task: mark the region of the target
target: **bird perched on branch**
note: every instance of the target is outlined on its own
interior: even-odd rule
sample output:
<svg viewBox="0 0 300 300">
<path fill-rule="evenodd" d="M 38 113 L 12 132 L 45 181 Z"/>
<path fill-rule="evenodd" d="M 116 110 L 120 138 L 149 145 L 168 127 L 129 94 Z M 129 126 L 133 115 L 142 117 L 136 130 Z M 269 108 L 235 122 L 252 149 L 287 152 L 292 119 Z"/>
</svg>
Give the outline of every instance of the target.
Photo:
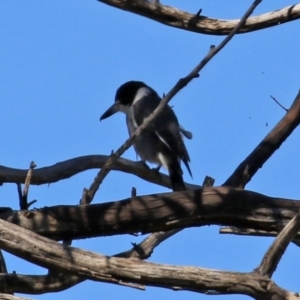
<svg viewBox="0 0 300 300">
<path fill-rule="evenodd" d="M 167 105 L 162 112 L 136 139 L 133 146 L 137 154 L 142 160 L 164 166 L 168 171 L 172 185 L 173 191 L 181 191 L 186 189 L 184 183 L 180 163 L 182 160 L 191 176 L 192 176 L 189 164 L 190 159 L 182 137 L 182 134 L 191 140 L 192 134 L 181 127 L 175 114 L 171 107 Z M 100 117 L 100 121 L 109 117 L 119 111 L 124 112 L 126 116 L 126 122 L 130 136 L 156 108 L 159 104 L 161 99 L 155 91 L 144 83 L 140 81 L 129 81 L 120 86 L 117 91 L 115 97 L 115 103 Z"/>
</svg>

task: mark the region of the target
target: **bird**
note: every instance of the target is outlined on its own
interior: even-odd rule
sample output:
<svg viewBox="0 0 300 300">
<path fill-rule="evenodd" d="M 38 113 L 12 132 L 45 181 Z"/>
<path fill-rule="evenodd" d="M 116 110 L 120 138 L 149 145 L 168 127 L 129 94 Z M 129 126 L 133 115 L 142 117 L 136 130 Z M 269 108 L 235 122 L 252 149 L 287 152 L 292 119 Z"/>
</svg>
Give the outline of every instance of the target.
<svg viewBox="0 0 300 300">
<path fill-rule="evenodd" d="M 187 189 L 183 180 L 183 172 L 181 166 L 181 160 L 184 164 L 192 178 L 192 173 L 189 166 L 190 158 L 183 140 L 183 135 L 189 139 L 192 139 L 192 133 L 180 126 L 177 118 L 172 108 L 167 104 L 161 114 L 136 138 L 133 146 L 137 154 L 143 162 L 147 161 L 158 165 L 158 169 L 162 166 L 168 171 L 173 191 L 183 191 Z M 127 126 L 130 137 L 143 122 L 156 108 L 159 104 L 161 100 L 157 92 L 142 81 L 136 81 L 132 80 L 121 85 L 116 91 L 114 104 L 106 110 L 100 118 L 101 121 L 111 116 L 117 112 L 121 112 L 125 113 Z"/>
</svg>

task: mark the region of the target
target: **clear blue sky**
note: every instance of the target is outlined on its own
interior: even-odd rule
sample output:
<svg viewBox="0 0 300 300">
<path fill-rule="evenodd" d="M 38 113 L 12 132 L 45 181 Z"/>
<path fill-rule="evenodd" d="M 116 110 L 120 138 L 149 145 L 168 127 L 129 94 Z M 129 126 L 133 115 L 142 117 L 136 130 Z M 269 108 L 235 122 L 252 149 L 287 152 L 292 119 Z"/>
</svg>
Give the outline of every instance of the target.
<svg viewBox="0 0 300 300">
<path fill-rule="evenodd" d="M 142 17 L 112 8 L 96 1 L 3 1 L 0 12 L 0 75 L 1 165 L 26 169 L 32 159 L 41 168 L 67 159 L 90 154 L 110 154 L 111 150 L 118 148 L 127 137 L 124 115 L 119 114 L 101 123 L 98 118 L 113 103 L 115 91 L 120 84 L 133 79 L 145 81 L 161 95 L 169 91 L 179 78 L 186 75 L 206 54 L 211 44 L 219 44 L 223 37 L 205 36 L 168 27 Z M 191 157 L 192 180 L 185 171 L 185 180 L 200 185 L 206 175 L 215 177 L 217 186 L 221 184 L 281 118 L 285 112 L 269 97 L 273 96 L 288 108 L 298 92 L 300 75 L 299 47 L 300 43 L 299 20 L 284 25 L 235 37 L 226 48 L 205 67 L 200 76 L 179 93 L 171 103 L 182 125 L 193 132 L 193 140 L 185 141 Z M 234 271 L 250 271 L 256 267 L 273 239 L 219 235 L 217 226 L 188 229 L 166 241 L 154 251 L 150 261 L 169 264 L 188 265 Z M 299 181 L 300 175 L 299 160 L 300 132 L 298 128 L 249 183 L 246 188 L 272 196 L 300 199 Z M 145 292 L 118 286 L 92 282 L 86 282 L 55 295 L 56 299 L 121 299 L 125 300 L 144 299 L 208 299 L 208 296 L 189 292 L 177 292 L 149 287 Z M 54 184 L 30 188 L 29 198 L 38 200 L 35 207 L 63 204 L 78 204 L 83 188 L 89 186 L 97 171 L 91 170 Z M 131 187 L 135 186 L 139 195 L 163 192 L 167 190 L 123 173 L 111 172 L 96 196 L 94 203 L 123 199 L 130 195 Z M 197 12 L 201 5 L 204 15 L 223 19 L 240 18 L 252 1 L 220 1 L 168 1 L 169 4 L 191 12 Z M 277 284 L 289 290 L 299 291 L 299 249 L 290 244 L 273 277 Z M 140 242 L 143 237 L 123 236 L 74 241 L 74 246 L 108 255 L 129 249 L 132 242 Z M 9 271 L 24 274 L 46 274 L 45 270 L 19 260 L 5 253 Z M 4 184 L 0 189 L 2 205 L 18 209 L 17 191 L 14 184 Z M 292 1 L 264 1 L 254 13 L 259 14 L 291 5 Z M 135 152 L 131 148 L 123 156 L 135 160 Z M 219 296 L 218 299 L 250 299 L 239 296 Z M 54 294 L 31 297 L 43 300 L 53 299 Z"/>
</svg>

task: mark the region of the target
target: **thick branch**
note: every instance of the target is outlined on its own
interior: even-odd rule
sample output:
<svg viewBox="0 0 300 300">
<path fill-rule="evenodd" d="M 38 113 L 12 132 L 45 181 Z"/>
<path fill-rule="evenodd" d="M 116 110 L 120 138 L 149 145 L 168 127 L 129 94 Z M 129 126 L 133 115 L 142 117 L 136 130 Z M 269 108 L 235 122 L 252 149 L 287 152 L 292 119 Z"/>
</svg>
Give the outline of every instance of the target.
<svg viewBox="0 0 300 300">
<path fill-rule="evenodd" d="M 273 129 L 252 152 L 238 167 L 233 173 L 226 181 L 223 185 L 242 188 L 251 180 L 254 175 L 258 170 L 273 154 L 282 144 L 293 131 L 300 123 L 300 91 L 294 101 L 291 107 L 288 111 L 284 116 Z"/>
<path fill-rule="evenodd" d="M 278 232 L 298 213 L 300 206 L 300 201 L 268 197 L 254 192 L 224 187 L 207 188 L 186 192 L 167 193 L 141 196 L 121 201 L 84 206 L 61 206 L 47 207 L 37 210 L 13 212 L 7 211 L 1 214 L 0 218 L 16 224 L 45 236 L 59 240 L 68 238 L 72 239 L 140 232 L 144 233 L 171 230 L 186 227 L 210 225 L 214 224 L 221 225 L 251 228 Z"/>
<path fill-rule="evenodd" d="M 17 226 L 4 221 L 0 219 L 0 247 L 6 251 L 46 268 L 55 269 L 63 272 L 67 272 L 86 277 L 91 280 L 109 282 L 119 284 L 120 282 L 131 282 L 137 284 L 143 284 L 171 289 L 196 291 L 202 293 L 234 294 L 235 293 L 248 295 L 254 298 L 265 299 L 271 299 L 271 297 L 278 297 L 278 299 L 298 299 L 293 294 L 281 289 L 271 281 L 254 273 L 246 273 L 228 272 L 191 267 L 156 264 L 137 260 L 114 257 L 109 257 L 101 255 L 60 244 Z"/>
<path fill-rule="evenodd" d="M 114 7 L 140 15 L 169 26 L 194 32 L 203 34 L 216 35 L 228 35 L 234 27 L 238 24 L 239 20 L 227 20 L 213 19 L 202 15 L 198 16 L 196 13 L 192 14 L 169 6 L 163 5 L 157 1 L 129 0 L 100 0 L 98 1 Z M 275 26 L 300 19 L 300 4 L 297 4 L 280 9 L 272 12 L 249 18 L 244 26 L 240 29 L 238 33 L 245 33 Z"/>
</svg>

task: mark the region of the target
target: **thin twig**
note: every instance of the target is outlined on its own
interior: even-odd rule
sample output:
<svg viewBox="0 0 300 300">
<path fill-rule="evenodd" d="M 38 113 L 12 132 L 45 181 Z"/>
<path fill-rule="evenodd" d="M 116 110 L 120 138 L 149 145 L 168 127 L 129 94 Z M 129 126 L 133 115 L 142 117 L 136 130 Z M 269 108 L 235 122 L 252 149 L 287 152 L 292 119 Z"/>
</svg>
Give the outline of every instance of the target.
<svg viewBox="0 0 300 300">
<path fill-rule="evenodd" d="M 98 173 L 90 187 L 88 192 L 86 201 L 89 203 L 92 201 L 100 185 L 104 179 L 110 171 L 110 168 L 114 161 L 119 157 L 133 144 L 135 140 L 164 109 L 164 108 L 173 97 L 183 88 L 195 78 L 199 77 L 199 73 L 210 60 L 224 47 L 243 26 L 248 18 L 251 14 L 255 8 L 262 0 L 255 0 L 248 10 L 246 12 L 237 25 L 225 39 L 216 47 L 211 47 L 208 53 L 192 71 L 185 77 L 180 79 L 162 100 L 158 106 L 144 121 L 131 136 L 125 142 L 118 150 L 113 153 L 102 168 Z"/>
<path fill-rule="evenodd" d="M 20 209 L 23 205 L 23 198 L 22 191 L 22 187 L 21 183 L 18 182 L 17 185 L 17 190 L 19 199 L 19 203 Z"/>
<path fill-rule="evenodd" d="M 287 112 L 289 110 L 283 106 L 276 98 L 271 95 L 269 96 L 283 109 Z"/>
</svg>

